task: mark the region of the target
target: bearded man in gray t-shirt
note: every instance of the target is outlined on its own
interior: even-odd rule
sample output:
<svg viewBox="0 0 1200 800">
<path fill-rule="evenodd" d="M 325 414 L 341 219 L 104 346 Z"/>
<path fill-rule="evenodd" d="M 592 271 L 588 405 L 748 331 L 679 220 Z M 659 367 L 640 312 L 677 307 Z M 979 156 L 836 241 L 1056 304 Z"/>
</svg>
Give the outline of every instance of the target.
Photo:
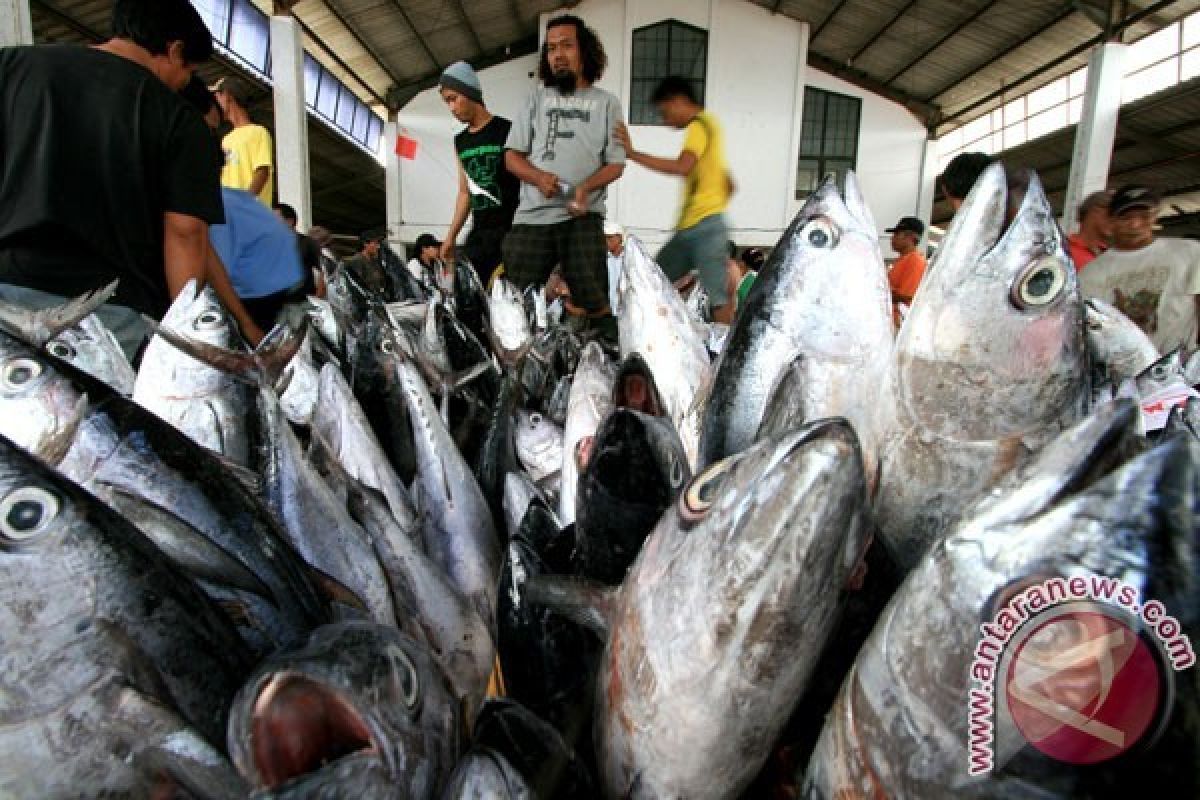
<svg viewBox="0 0 1200 800">
<path fill-rule="evenodd" d="M 617 326 L 609 308 L 605 243 L 603 233 L 606 187 L 622 175 L 626 153 L 613 134 L 624 117 L 617 97 L 592 85 L 601 76 L 608 61 L 597 35 L 576 16 L 565 15 L 549 20 L 539 68 L 542 86 L 533 91 L 513 123 L 506 146 L 506 167 L 522 181 L 519 207 L 503 247 L 505 275 L 520 288 L 545 281 L 558 263 L 571 295 L 566 309 L 582 324 L 592 326 L 615 342 Z"/>
</svg>

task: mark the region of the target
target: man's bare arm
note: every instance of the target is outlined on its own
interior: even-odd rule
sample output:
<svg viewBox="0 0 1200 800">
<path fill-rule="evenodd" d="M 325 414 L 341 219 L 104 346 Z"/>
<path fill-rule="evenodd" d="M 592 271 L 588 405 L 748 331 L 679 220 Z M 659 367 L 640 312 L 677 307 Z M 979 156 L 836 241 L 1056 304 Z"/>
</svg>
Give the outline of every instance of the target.
<svg viewBox="0 0 1200 800">
<path fill-rule="evenodd" d="M 470 195 L 466 175 L 460 162 L 458 170 L 459 186 L 454 213 L 446 236 L 439 254 L 444 261 L 451 262 L 454 258 L 457 238 L 465 223 L 470 210 Z"/>
<path fill-rule="evenodd" d="M 270 176 L 271 168 L 266 166 L 259 166 L 255 171 L 250 185 L 246 191 L 254 195 L 259 195 L 265 187 Z"/>
<path fill-rule="evenodd" d="M 688 150 L 681 151 L 678 157 L 673 159 L 654 156 L 636 150 L 633 146 L 628 129 L 623 123 L 619 123 L 614 136 L 622 145 L 626 151 L 627 158 L 644 167 L 660 173 L 685 177 L 691 173 L 698 160 L 696 154 Z"/>
<path fill-rule="evenodd" d="M 163 261 L 168 294 L 173 301 L 189 280 L 195 280 L 199 286 L 204 286 L 209 246 L 207 222 L 193 216 L 167 211 L 164 216 Z"/>
<path fill-rule="evenodd" d="M 573 214 L 580 215 L 586 213 L 588 206 L 588 193 L 605 187 L 620 178 L 624 170 L 624 164 L 617 163 L 615 164 L 606 164 L 578 185 L 576 189 L 571 210 Z"/>
</svg>

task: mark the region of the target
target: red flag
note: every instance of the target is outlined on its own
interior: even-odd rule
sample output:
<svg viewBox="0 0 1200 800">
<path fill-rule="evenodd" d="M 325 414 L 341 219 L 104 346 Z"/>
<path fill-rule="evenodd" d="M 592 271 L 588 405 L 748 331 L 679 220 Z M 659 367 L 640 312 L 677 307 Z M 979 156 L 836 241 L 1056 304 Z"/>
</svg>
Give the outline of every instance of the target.
<svg viewBox="0 0 1200 800">
<path fill-rule="evenodd" d="M 416 156 L 418 143 L 417 140 L 411 138 L 401 133 L 397 138 L 395 148 L 396 154 L 400 157 L 409 160 L 414 160 Z"/>
</svg>

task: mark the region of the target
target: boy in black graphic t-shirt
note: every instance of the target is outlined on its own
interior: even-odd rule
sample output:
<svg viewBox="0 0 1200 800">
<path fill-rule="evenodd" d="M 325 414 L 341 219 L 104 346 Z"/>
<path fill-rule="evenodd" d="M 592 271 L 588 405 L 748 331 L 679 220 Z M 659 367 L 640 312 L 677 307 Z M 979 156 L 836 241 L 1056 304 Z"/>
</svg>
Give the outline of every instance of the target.
<svg viewBox="0 0 1200 800">
<path fill-rule="evenodd" d="M 447 68 L 440 78 L 440 93 L 453 116 L 468 127 L 454 137 L 459 160 L 459 190 L 454 214 L 440 254 L 443 260 L 452 263 L 455 255 L 455 242 L 470 212 L 474 224 L 464 245 L 465 254 L 485 281 L 501 261 L 501 245 L 512 224 L 519 197 L 519 182 L 505 167 L 504 148 L 511 126 L 510 120 L 491 114 L 484 104 L 478 77 L 469 65 L 460 61 Z"/>
</svg>

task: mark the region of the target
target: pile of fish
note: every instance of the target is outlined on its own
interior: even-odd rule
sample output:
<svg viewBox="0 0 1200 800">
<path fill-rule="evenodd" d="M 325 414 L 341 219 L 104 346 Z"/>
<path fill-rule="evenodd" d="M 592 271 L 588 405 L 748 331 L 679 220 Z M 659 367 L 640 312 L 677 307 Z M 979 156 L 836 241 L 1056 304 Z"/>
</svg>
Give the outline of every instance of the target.
<svg viewBox="0 0 1200 800">
<path fill-rule="evenodd" d="M 158 326 L 135 372 L 92 313 L 113 287 L 44 312 L 0 307 L 0 720 L 0 795 L 7 797 L 375 798 L 1102 797 L 1158 779 L 1196 795 L 1200 720 L 1195 669 L 1175 675 L 1150 738 L 1119 758 L 1085 767 L 1054 761 L 1018 738 L 999 736 L 993 771 L 968 776 L 969 681 L 981 626 L 1016 589 L 1049 577 L 1086 573 L 1119 579 L 1165 605 L 1188 637 L 1199 631 L 1200 396 L 1172 404 L 1158 421 L 1145 402 L 1194 391 L 1200 360 L 1160 353 L 1118 310 L 1081 298 L 1063 238 L 1036 177 L 1011 205 L 1002 166 L 987 170 L 955 218 L 900 331 L 895 331 L 877 229 L 853 174 L 812 194 L 780 241 L 729 329 L 709 323 L 705 297 L 682 298 L 636 239 L 629 239 L 619 285 L 619 341 L 578 329 L 534 287 L 524 291 L 499 277 L 486 290 L 468 262 L 457 263 L 453 290 L 405 280 L 386 297 L 363 289 L 345 269 L 328 270 L 328 290 L 250 349 L 211 290 L 188 284 Z"/>
</svg>

